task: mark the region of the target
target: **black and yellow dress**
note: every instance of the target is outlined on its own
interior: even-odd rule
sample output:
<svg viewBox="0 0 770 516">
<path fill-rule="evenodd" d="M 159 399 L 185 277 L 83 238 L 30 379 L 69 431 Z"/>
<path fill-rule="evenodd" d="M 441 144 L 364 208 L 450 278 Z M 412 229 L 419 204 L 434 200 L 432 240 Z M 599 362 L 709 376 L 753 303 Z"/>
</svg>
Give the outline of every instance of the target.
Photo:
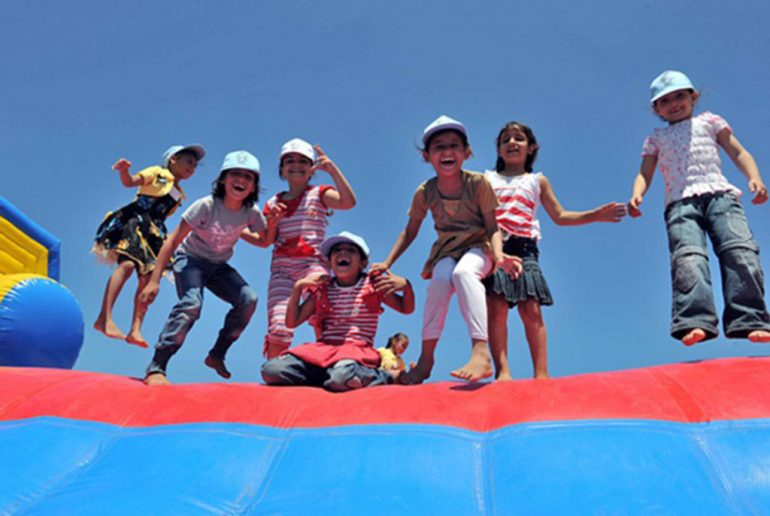
<svg viewBox="0 0 770 516">
<path fill-rule="evenodd" d="M 101 260 L 112 264 L 128 259 L 136 264 L 138 272 L 142 275 L 150 273 L 154 267 L 156 258 L 167 236 L 165 221 L 178 207 L 185 197 L 183 191 L 173 183 L 175 179 L 169 170 L 157 165 L 140 171 L 138 175 L 143 178 L 143 184 L 139 188 L 135 200 L 117 210 L 107 214 L 97 230 L 94 245 L 92 250 Z"/>
</svg>

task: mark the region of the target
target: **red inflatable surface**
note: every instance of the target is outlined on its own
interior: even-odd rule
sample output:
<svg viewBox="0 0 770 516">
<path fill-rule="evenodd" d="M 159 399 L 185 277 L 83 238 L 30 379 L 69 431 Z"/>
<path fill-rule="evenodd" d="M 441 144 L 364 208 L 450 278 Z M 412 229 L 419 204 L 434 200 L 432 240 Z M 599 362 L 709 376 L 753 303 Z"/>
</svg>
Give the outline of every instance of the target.
<svg viewBox="0 0 770 516">
<path fill-rule="evenodd" d="M 437 424 L 484 432 L 519 423 L 546 421 L 605 419 L 649 419 L 677 422 L 700 422 L 770 417 L 770 357 L 724 359 L 668 365 L 634 370 L 589 374 L 539 381 L 531 380 L 473 385 L 449 382 L 435 383 L 418 386 L 386 386 L 339 394 L 312 388 L 283 388 L 243 383 L 219 384 L 183 384 L 166 387 L 146 387 L 137 379 L 97 373 L 35 368 L 0 368 L 0 420 L 15 420 L 43 416 L 102 422 L 127 427 L 139 427 L 179 423 L 212 422 L 246 423 L 281 428 L 310 428 L 366 424 Z"/>
</svg>

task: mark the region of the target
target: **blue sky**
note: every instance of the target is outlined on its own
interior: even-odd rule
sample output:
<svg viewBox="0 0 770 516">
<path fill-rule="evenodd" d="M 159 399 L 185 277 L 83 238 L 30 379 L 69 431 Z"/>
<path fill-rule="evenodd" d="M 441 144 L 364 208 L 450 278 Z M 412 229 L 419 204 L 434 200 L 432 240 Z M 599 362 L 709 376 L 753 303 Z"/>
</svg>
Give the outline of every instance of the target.
<svg viewBox="0 0 770 516">
<path fill-rule="evenodd" d="M 201 142 L 209 153 L 194 177 L 183 185 L 191 201 L 208 193 L 225 153 L 244 147 L 262 160 L 263 200 L 284 187 L 277 174 L 277 155 L 282 143 L 295 136 L 320 144 L 346 174 L 359 199 L 358 207 L 330 218 L 329 234 L 348 229 L 367 238 L 375 261 L 383 259 L 402 228 L 413 190 L 433 173 L 414 148 L 425 125 L 443 113 L 465 122 L 475 154 L 466 167 L 478 171 L 494 166 L 496 132 L 509 119 L 531 124 L 542 146 L 535 168 L 546 173 L 565 208 L 580 210 L 629 197 L 644 137 L 659 123 L 647 103 L 649 82 L 664 69 L 684 70 L 704 93 L 698 109 L 723 114 L 770 181 L 769 117 L 770 7 L 762 2 L 681 1 L 486 2 L 434 1 L 198 1 L 78 2 L 7 2 L 0 20 L 0 120 L 2 195 L 63 241 L 62 281 L 80 301 L 86 320 L 86 337 L 76 369 L 141 376 L 152 352 L 107 339 L 91 329 L 110 272 L 89 254 L 93 233 L 106 212 L 130 202 L 135 192 L 123 187 L 110 167 L 122 155 L 135 163 L 134 171 L 156 163 L 171 144 Z M 669 337 L 670 288 L 661 176 L 657 176 L 643 206 L 644 217 L 616 224 L 565 228 L 555 226 L 541 208 L 541 262 L 556 302 L 545 310 L 551 375 L 562 376 L 716 357 L 767 354 L 766 347 L 722 338 L 688 349 Z M 227 359 L 236 382 L 257 382 L 266 322 L 265 302 L 270 253 L 241 242 L 232 263 L 261 295 L 257 313 Z M 202 363 L 227 310 L 223 303 L 209 294 L 201 318 L 168 368 L 172 382 L 212 382 L 220 379 Z M 416 284 L 418 310 L 410 317 L 387 312 L 381 320 L 379 345 L 396 330 L 413 338 L 406 360 L 417 360 L 425 284 L 418 275 L 435 234 L 428 219 L 415 242 L 393 269 Z M 466 361 L 470 347 L 465 327 L 453 301 L 432 380 L 449 380 L 448 372 Z M 518 315 L 511 311 L 509 345 L 513 375 L 522 379 L 531 376 L 531 364 Z M 174 288 L 166 281 L 143 326 L 146 338 L 154 341 L 175 299 Z M 766 207 L 745 205 L 766 268 L 770 238 Z M 116 305 L 116 321 L 127 330 L 134 285 L 131 281 Z M 723 155 L 725 175 L 743 190 L 746 180 Z M 722 307 L 718 268 L 712 254 L 717 305 Z M 311 338 L 307 327 L 298 333 L 296 343 Z M 168 221 L 171 228 L 179 222 L 179 212 Z"/>
</svg>

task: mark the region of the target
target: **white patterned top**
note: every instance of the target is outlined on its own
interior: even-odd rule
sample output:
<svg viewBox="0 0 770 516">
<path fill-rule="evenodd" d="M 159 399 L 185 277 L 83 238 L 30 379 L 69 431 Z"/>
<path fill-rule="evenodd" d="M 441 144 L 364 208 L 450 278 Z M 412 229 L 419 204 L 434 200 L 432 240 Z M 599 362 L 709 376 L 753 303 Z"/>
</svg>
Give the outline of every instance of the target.
<svg viewBox="0 0 770 516">
<path fill-rule="evenodd" d="M 665 182 L 665 205 L 683 199 L 699 195 L 722 192 L 733 192 L 740 197 L 741 191 L 729 182 L 722 172 L 717 135 L 724 130 L 731 131 L 729 124 L 721 117 L 708 111 L 686 120 L 679 122 L 664 128 L 655 129 L 644 141 L 642 156 L 657 156 L 658 166 Z"/>
</svg>

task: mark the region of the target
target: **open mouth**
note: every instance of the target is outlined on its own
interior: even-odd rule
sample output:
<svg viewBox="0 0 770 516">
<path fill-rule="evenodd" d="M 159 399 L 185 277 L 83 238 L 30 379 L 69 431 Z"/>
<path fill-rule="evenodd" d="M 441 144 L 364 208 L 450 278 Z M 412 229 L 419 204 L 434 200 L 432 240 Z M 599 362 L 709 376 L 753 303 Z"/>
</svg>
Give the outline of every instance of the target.
<svg viewBox="0 0 770 516">
<path fill-rule="evenodd" d="M 238 192 L 241 193 L 246 191 L 246 188 L 242 185 L 233 185 L 233 189 Z"/>
<path fill-rule="evenodd" d="M 456 160 L 452 158 L 445 158 L 440 161 L 440 163 L 443 165 L 452 165 L 456 163 Z"/>
<path fill-rule="evenodd" d="M 336 265 L 338 266 L 345 267 L 350 265 L 350 260 L 346 258 L 341 258 L 336 261 Z"/>
</svg>

